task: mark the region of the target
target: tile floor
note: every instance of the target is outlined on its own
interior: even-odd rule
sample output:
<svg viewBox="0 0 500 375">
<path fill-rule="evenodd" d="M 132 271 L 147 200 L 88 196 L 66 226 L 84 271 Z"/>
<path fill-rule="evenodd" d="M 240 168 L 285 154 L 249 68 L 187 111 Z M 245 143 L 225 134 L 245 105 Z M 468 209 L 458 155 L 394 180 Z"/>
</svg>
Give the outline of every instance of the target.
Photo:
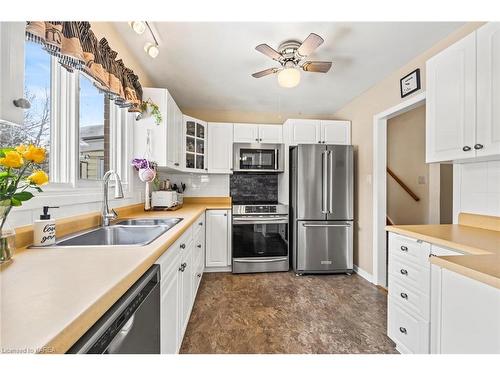
<svg viewBox="0 0 500 375">
<path fill-rule="evenodd" d="M 350 275 L 295 276 L 293 272 L 278 273 L 233 275 L 229 273 L 206 273 L 200 286 L 180 352 L 187 353 L 395 353 L 394 344 L 386 335 L 386 293 L 355 274 Z"/>
</svg>

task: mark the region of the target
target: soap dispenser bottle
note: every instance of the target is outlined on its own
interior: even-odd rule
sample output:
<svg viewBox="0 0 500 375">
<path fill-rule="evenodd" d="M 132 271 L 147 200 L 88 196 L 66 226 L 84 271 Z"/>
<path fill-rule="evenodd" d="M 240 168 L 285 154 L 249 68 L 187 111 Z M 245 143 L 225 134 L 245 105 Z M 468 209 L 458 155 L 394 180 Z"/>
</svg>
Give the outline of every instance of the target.
<svg viewBox="0 0 500 375">
<path fill-rule="evenodd" d="M 55 207 L 43 206 L 43 214 L 41 215 L 39 220 L 35 220 L 33 225 L 34 237 L 34 246 L 45 246 L 54 245 L 56 238 L 56 229 L 55 220 L 51 218 L 50 214 L 48 212 L 49 208 L 59 208 Z"/>
</svg>

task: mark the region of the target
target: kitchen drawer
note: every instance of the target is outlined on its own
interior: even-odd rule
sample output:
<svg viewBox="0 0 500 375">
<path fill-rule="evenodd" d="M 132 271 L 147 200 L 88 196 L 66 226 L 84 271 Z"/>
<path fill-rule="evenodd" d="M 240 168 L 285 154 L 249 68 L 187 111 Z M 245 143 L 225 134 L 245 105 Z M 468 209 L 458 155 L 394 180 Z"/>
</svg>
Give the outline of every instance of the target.
<svg viewBox="0 0 500 375">
<path fill-rule="evenodd" d="M 399 302 L 396 301 L 390 296 L 388 300 L 388 335 L 397 345 L 397 349 L 402 353 L 425 354 L 429 354 L 429 322 L 425 320 L 419 319 L 405 311 L 400 305 Z"/>
<path fill-rule="evenodd" d="M 428 264 L 428 258 L 430 254 L 430 244 L 416 239 L 404 236 L 399 235 L 394 233 L 389 233 L 389 254 L 398 256 L 405 260 L 409 262 L 413 262 L 421 264 Z"/>
<path fill-rule="evenodd" d="M 408 285 L 417 289 L 427 295 L 429 294 L 430 282 L 430 263 L 425 266 L 405 261 L 393 255 L 389 260 L 389 275 L 390 275 L 404 286 Z"/>
<path fill-rule="evenodd" d="M 164 275 L 169 266 L 173 262 L 175 257 L 180 254 L 183 249 L 186 249 L 192 240 L 192 230 L 190 226 L 181 236 L 181 237 L 172 244 L 157 260 L 155 263 L 160 265 L 161 275 Z"/>
<path fill-rule="evenodd" d="M 401 306 L 405 307 L 405 310 L 419 315 L 423 320 L 429 320 L 430 310 L 430 299 L 429 295 L 423 293 L 414 288 L 399 282 L 397 280 L 394 276 L 390 275 L 389 278 L 389 295 L 395 300 L 399 301 Z"/>
</svg>

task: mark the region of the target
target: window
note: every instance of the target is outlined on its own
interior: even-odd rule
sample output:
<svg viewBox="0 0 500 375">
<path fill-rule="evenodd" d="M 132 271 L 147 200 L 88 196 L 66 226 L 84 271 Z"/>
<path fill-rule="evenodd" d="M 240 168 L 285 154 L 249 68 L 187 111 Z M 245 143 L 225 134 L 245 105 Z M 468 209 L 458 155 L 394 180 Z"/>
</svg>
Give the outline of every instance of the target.
<svg viewBox="0 0 500 375">
<path fill-rule="evenodd" d="M 51 79 L 52 73 L 51 68 L 52 64 L 51 57 L 39 44 L 27 41 L 25 44 L 25 62 L 24 97 L 30 102 L 31 107 L 24 112 L 24 122 L 21 126 L 2 125 L 1 138 L 1 144 L 11 147 L 21 144 L 33 144 L 46 147 L 48 156 L 45 161 L 40 167 L 49 174 L 50 141 L 51 121 Z"/>
<path fill-rule="evenodd" d="M 80 179 L 93 180 L 101 180 L 104 174 L 109 168 L 109 101 L 93 84 L 85 75 L 79 73 L 79 176 Z"/>
</svg>

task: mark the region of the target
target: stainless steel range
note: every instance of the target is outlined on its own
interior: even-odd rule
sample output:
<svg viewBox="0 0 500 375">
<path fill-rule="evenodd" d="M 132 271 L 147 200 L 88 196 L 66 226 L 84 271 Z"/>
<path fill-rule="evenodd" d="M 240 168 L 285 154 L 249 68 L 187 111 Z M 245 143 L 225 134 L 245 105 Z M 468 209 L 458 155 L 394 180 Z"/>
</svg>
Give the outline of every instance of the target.
<svg viewBox="0 0 500 375">
<path fill-rule="evenodd" d="M 279 204 L 260 204 L 256 205 L 233 205 L 232 250 L 233 248 L 232 269 L 232 273 L 247 273 L 288 271 L 289 267 L 288 232 L 288 206 Z"/>
</svg>

